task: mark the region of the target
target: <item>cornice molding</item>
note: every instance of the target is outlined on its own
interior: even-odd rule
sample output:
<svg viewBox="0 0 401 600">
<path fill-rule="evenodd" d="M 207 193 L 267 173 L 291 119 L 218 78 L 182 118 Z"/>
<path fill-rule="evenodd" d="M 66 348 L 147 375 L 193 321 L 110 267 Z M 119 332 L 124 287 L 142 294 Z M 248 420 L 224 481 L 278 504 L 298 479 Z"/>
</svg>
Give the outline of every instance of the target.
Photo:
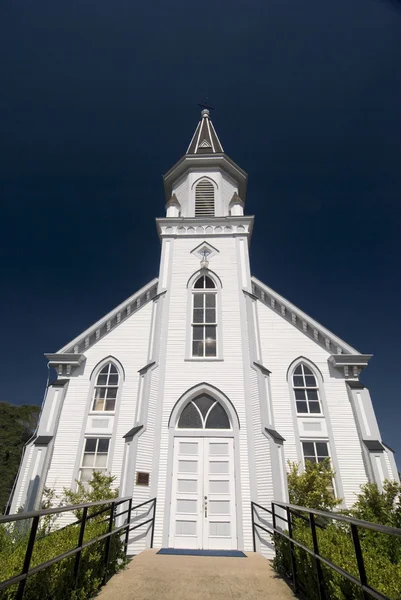
<svg viewBox="0 0 401 600">
<path fill-rule="evenodd" d="M 75 355 L 82 353 L 92 346 L 129 317 L 132 314 L 136 312 L 149 302 L 162 294 L 157 294 L 158 282 L 158 278 L 156 278 L 127 299 L 73 340 L 59 350 L 57 354 L 67 354 L 72 353 Z"/>
<path fill-rule="evenodd" d="M 205 235 L 209 237 L 236 236 L 247 237 L 249 243 L 253 228 L 254 216 L 223 216 L 221 217 L 165 217 L 156 219 L 158 233 L 160 238 L 169 237 L 177 237 L 181 236 L 188 237 L 204 237 Z"/>
<path fill-rule="evenodd" d="M 351 354 L 360 356 L 371 357 L 371 355 L 360 355 L 359 352 L 348 344 L 280 295 L 257 279 L 256 277 L 252 277 L 252 291 L 259 301 L 270 308 L 274 312 L 279 315 L 308 337 L 314 341 L 328 352 L 339 356 Z"/>
</svg>

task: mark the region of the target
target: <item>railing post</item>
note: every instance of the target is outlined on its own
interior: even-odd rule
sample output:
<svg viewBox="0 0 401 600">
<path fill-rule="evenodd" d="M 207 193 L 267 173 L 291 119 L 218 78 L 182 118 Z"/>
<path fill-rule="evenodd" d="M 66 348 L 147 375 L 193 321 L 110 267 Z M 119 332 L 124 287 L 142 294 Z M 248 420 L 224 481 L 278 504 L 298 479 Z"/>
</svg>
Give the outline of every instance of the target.
<svg viewBox="0 0 401 600">
<path fill-rule="evenodd" d="M 80 548 L 76 555 L 74 569 L 74 584 L 76 588 L 78 584 L 79 569 L 81 557 L 83 540 L 84 540 L 85 528 L 87 519 L 88 507 L 83 508 L 83 514 L 81 524 L 78 541 L 77 548 Z"/>
<path fill-rule="evenodd" d="M 103 580 L 103 584 L 107 583 L 108 568 L 110 555 L 111 539 L 112 535 L 108 535 L 110 536 L 106 538 L 105 551 L 105 570 Z M 108 529 L 108 533 L 112 533 L 114 518 L 115 506 L 115 502 L 112 502 L 111 504 L 109 522 Z"/>
<path fill-rule="evenodd" d="M 25 555 L 23 566 L 21 574 L 27 575 L 29 570 L 31 560 L 36 537 L 38 527 L 39 523 L 40 515 L 36 515 L 38 516 L 33 517 L 30 534 Z M 16 600 L 22 600 L 27 579 L 26 577 L 20 581 L 15 599 Z"/>
<path fill-rule="evenodd" d="M 156 507 L 156 503 L 157 499 L 155 498 L 154 497 L 153 506 L 153 515 L 152 528 L 150 544 L 150 548 L 153 548 L 154 535 L 155 525 Z"/>
<path fill-rule="evenodd" d="M 292 529 L 291 511 L 289 507 L 286 507 L 287 518 L 288 524 L 288 532 L 290 539 L 290 550 L 292 570 L 292 575 L 294 587 L 294 591 L 296 592 L 298 591 L 298 587 L 296 571 L 296 563 L 295 550 L 294 545 L 292 539 L 292 535 L 293 527 Z"/>
<path fill-rule="evenodd" d="M 273 532 L 274 534 L 277 527 L 276 522 L 275 504 L 274 502 L 271 503 L 272 509 L 272 518 Z"/>
<path fill-rule="evenodd" d="M 255 529 L 254 510 L 255 510 L 253 501 L 252 503 L 251 501 L 251 512 L 252 530 L 253 548 L 253 552 L 256 552 L 256 536 Z"/>
<path fill-rule="evenodd" d="M 130 527 L 131 520 L 132 504 L 132 498 L 130 498 L 128 502 L 128 513 L 126 529 L 125 536 L 125 541 L 124 546 L 126 556 L 127 555 Z"/>
<path fill-rule="evenodd" d="M 366 586 L 368 585 L 366 573 L 364 563 L 363 555 L 358 532 L 357 527 L 358 526 L 351 522 L 351 533 L 356 557 L 359 574 L 360 580 L 362 585 Z M 371 596 L 363 589 L 363 596 L 364 600 L 370 600 Z"/>
<path fill-rule="evenodd" d="M 313 513 L 309 513 L 309 518 L 313 544 L 315 565 L 317 575 L 319 596 L 320 600 L 324 600 L 325 596 L 324 589 L 324 585 L 323 574 L 321 565 L 320 561 L 317 557 L 319 556 L 319 552 L 317 534 L 316 529 L 315 518 Z"/>
</svg>

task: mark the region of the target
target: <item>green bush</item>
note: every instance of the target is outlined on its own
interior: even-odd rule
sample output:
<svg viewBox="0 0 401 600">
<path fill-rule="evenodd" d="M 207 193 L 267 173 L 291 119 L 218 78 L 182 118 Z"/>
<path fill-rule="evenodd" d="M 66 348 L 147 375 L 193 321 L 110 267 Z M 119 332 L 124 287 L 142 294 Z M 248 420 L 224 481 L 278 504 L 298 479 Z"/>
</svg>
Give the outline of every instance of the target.
<svg viewBox="0 0 401 600">
<path fill-rule="evenodd" d="M 358 531 L 369 585 L 393 600 L 401 600 L 401 539 L 359 527 Z M 391 526 L 400 527 L 400 518 L 401 486 L 394 482 L 384 482 L 382 493 L 374 483 L 363 486 L 352 509 L 346 513 L 356 518 Z M 320 466 L 307 463 L 305 471 L 299 475 L 298 466 L 291 464 L 288 480 L 291 502 L 302 506 L 323 510 L 330 510 L 340 503 L 323 492 L 327 489 L 328 477 L 333 478 L 335 474 L 327 464 L 319 475 Z M 359 579 L 358 569 L 350 529 L 347 524 L 332 520 L 316 518 L 319 552 L 322 556 L 349 573 Z M 308 600 L 318 600 L 319 596 L 316 566 L 314 558 L 304 550 L 295 546 L 294 551 L 296 565 L 297 579 Z M 361 600 L 361 590 L 338 573 L 322 564 L 324 594 L 327 599 L 340 600 Z M 274 566 L 277 572 L 292 579 L 292 567 L 289 541 L 276 534 L 275 539 L 276 556 L 274 562 Z M 293 538 L 313 550 L 312 538 L 309 524 L 299 517 L 293 517 Z"/>
<path fill-rule="evenodd" d="M 74 576 L 75 554 L 27 578 L 23 600 L 85 600 L 94 596 L 102 583 L 104 575 L 104 560 L 107 540 L 101 540 L 84 549 L 81 554 L 80 566 L 76 585 Z M 72 549 L 77 546 L 80 527 L 80 523 L 74 523 L 61 529 L 55 529 L 56 525 L 52 518 L 41 517 L 30 566 L 32 568 Z M 16 521 L 13 525 L 0 527 L 0 566 L 1 580 L 5 580 L 21 573 L 29 535 L 31 520 Z M 78 485 L 78 491 L 73 493 L 65 489 L 62 502 L 78 503 L 118 497 L 118 491 L 111 488 L 113 478 L 95 472 L 89 489 L 85 489 L 82 485 Z M 121 535 L 117 534 L 111 537 L 108 576 L 117 572 L 125 563 L 125 555 Z M 108 510 L 104 514 L 91 518 L 86 524 L 84 541 L 94 540 L 108 531 Z M 0 600 L 14 600 L 17 585 L 0 592 Z M 44 506 L 49 507 L 54 498 L 53 492 L 46 489 Z M 103 507 L 93 507 L 87 512 L 93 514 Z M 81 512 L 77 511 L 75 516 L 82 517 Z"/>
</svg>

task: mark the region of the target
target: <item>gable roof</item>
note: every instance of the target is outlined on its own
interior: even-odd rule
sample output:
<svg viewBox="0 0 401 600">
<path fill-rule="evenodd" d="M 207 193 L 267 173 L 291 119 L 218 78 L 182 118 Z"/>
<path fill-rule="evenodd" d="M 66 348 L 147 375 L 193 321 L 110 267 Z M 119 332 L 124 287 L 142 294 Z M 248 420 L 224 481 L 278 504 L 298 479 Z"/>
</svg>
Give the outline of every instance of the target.
<svg viewBox="0 0 401 600">
<path fill-rule="evenodd" d="M 307 336 L 329 352 L 334 355 L 346 354 L 370 357 L 370 355 L 360 355 L 358 351 L 348 344 L 280 295 L 257 279 L 256 277 L 252 276 L 252 291 L 255 297 Z"/>
<path fill-rule="evenodd" d="M 132 314 L 140 309 L 157 295 L 158 279 L 157 277 L 150 282 L 119 305 L 58 351 L 57 354 L 64 354 L 69 353 L 78 354 L 82 353 L 128 318 Z"/>
</svg>

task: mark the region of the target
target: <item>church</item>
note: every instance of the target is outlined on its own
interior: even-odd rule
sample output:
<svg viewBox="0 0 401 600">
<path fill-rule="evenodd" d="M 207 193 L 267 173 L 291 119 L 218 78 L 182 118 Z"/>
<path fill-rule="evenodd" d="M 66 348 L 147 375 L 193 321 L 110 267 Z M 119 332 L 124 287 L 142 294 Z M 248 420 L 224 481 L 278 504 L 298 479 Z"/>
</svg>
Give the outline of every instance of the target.
<svg viewBox="0 0 401 600">
<path fill-rule="evenodd" d="M 11 504 L 11 511 L 38 509 L 45 485 L 61 494 L 64 487 L 74 489 L 77 480 L 87 485 L 95 469 L 113 475 L 121 497 L 132 496 L 134 505 L 157 497 L 154 547 L 252 550 L 251 500 L 269 508 L 271 501 L 288 501 L 286 473 L 288 461 L 319 462 L 328 457 L 335 471 L 333 493 L 343 500 L 342 508 L 351 507 L 362 484 L 376 482 L 380 489 L 385 479 L 399 480 L 393 452 L 382 440 L 368 388 L 359 380 L 372 355 L 362 354 L 251 274 L 249 254 L 254 217 L 245 214 L 247 174 L 226 154 L 205 107 L 185 155 L 163 176 L 167 215 L 156 219 L 161 244 L 160 275 L 55 353 L 44 355 L 57 372 L 57 379 L 48 386 L 37 431 L 25 449 Z M 148 541 L 140 537 L 132 543 L 131 554 L 144 548 Z"/>
</svg>

